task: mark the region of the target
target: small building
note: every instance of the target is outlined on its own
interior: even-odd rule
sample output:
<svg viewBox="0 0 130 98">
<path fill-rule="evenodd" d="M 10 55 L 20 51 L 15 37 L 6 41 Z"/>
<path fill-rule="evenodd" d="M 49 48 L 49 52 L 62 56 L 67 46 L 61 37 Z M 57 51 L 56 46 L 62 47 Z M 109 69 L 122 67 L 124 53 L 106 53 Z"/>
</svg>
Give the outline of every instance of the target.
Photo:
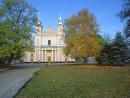
<svg viewBox="0 0 130 98">
<path fill-rule="evenodd" d="M 58 22 L 58 24 L 57 31 L 56 31 L 51 28 L 46 29 L 48 30 L 43 30 L 42 25 L 39 19 L 38 18 L 36 26 L 35 28 L 36 32 L 34 44 L 34 52 L 26 52 L 23 58 L 23 62 L 57 62 L 74 61 L 74 59 L 69 58 L 64 55 L 63 49 L 65 46 L 64 39 L 65 37 L 63 21 L 62 21 L 61 17 L 59 17 Z"/>
</svg>

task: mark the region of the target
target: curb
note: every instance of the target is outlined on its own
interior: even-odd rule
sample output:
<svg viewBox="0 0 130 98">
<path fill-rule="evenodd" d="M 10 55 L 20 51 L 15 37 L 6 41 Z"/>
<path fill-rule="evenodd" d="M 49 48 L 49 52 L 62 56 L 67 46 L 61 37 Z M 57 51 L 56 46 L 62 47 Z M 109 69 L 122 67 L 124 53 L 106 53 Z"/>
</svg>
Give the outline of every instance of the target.
<svg viewBox="0 0 130 98">
<path fill-rule="evenodd" d="M 13 70 L 11 69 L 6 69 L 2 71 L 0 71 L 0 73 L 5 72 L 9 70 Z"/>
</svg>

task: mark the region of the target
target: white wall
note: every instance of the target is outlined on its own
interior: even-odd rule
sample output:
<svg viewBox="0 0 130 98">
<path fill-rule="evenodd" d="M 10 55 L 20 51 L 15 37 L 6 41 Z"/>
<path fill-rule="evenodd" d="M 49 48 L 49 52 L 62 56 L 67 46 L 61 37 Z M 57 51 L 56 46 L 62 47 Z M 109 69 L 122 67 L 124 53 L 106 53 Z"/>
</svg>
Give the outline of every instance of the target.
<svg viewBox="0 0 130 98">
<path fill-rule="evenodd" d="M 47 46 L 48 44 L 48 40 L 51 40 L 51 44 L 52 46 L 56 46 L 57 44 L 57 37 L 55 36 L 43 36 L 42 39 L 42 46 Z"/>
</svg>

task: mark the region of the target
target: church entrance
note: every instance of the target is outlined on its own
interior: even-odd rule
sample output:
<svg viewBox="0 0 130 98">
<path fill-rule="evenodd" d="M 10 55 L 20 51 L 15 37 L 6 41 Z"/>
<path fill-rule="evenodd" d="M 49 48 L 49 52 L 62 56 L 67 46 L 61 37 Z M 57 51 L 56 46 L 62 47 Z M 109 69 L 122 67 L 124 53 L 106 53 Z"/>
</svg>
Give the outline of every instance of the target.
<svg viewBox="0 0 130 98">
<path fill-rule="evenodd" d="M 48 64 L 49 63 L 51 63 L 52 51 L 51 50 L 47 50 L 47 55 L 46 56 Z"/>
<path fill-rule="evenodd" d="M 48 63 L 51 63 L 51 56 L 48 56 Z"/>
</svg>

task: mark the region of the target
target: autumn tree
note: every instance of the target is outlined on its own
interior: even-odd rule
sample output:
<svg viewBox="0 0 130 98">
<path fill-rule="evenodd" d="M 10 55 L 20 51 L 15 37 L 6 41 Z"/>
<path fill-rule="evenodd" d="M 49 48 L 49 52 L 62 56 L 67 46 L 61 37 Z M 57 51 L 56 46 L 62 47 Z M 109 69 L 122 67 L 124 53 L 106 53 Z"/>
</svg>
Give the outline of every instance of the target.
<svg viewBox="0 0 130 98">
<path fill-rule="evenodd" d="M 69 56 L 76 59 L 84 59 L 88 57 L 94 56 L 98 56 L 97 55 L 99 52 L 101 48 L 101 44 L 100 46 L 101 41 L 101 37 L 99 37 L 97 32 L 99 31 L 98 25 L 97 25 L 95 16 L 92 13 L 91 15 L 87 9 L 84 9 L 80 11 L 75 15 L 73 15 L 69 20 L 68 18 L 65 22 L 65 28 L 66 36 L 65 40 L 66 48 L 65 46 L 64 51 L 67 57 L 68 56 Z"/>
<path fill-rule="evenodd" d="M 8 64 L 14 59 L 20 59 L 23 55 L 24 51 L 31 50 L 32 48 L 32 39 L 33 27 L 35 23 L 36 15 L 36 9 L 34 8 L 30 5 L 24 0 L 1 0 L 0 4 L 0 63 L 7 64 Z"/>
</svg>

